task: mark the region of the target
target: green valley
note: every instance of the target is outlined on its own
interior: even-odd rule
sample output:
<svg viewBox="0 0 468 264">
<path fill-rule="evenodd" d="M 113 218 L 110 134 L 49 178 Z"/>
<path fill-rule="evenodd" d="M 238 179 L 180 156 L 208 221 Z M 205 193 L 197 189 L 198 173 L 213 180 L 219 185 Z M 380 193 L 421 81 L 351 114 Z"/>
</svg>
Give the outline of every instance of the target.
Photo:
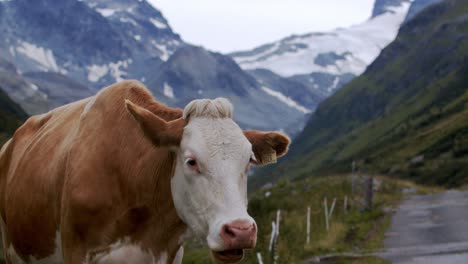
<svg viewBox="0 0 468 264">
<path fill-rule="evenodd" d="M 251 181 L 253 188 L 257 188 L 268 182 L 277 180 L 283 177 L 294 179 L 306 178 L 312 172 L 316 175 L 326 175 L 349 172 L 353 161 L 357 162 L 359 169 L 368 172 L 400 176 L 428 184 L 456 186 L 466 183 L 468 176 L 468 97 L 468 5 L 466 1 L 448 0 L 428 8 L 402 26 L 398 36 L 367 69 L 363 75 L 357 78 L 321 104 L 312 116 L 303 132 L 296 138 L 286 159 L 270 169 L 261 171 Z"/>
</svg>

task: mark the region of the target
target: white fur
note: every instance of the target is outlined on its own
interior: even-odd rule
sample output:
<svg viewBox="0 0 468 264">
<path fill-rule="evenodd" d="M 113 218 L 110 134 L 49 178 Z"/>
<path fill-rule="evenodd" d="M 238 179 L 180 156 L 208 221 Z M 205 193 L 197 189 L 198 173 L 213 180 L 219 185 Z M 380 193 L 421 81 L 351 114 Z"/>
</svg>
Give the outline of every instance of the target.
<svg viewBox="0 0 468 264">
<path fill-rule="evenodd" d="M 189 122 L 185 128 L 181 144 L 177 152 L 177 159 L 174 177 L 171 179 L 172 194 L 177 213 L 198 238 L 205 238 L 211 250 L 219 251 L 226 248 L 220 236 L 221 227 L 236 220 L 244 220 L 254 224 L 254 220 L 247 214 L 247 181 L 249 161 L 253 154 L 250 142 L 246 138 L 237 124 L 231 119 L 232 113 L 232 107 L 226 99 L 217 99 L 208 104 L 206 100 L 191 102 L 184 111 L 184 117 L 190 117 Z M 189 156 L 196 159 L 201 172 L 200 174 L 190 168 L 184 163 Z"/>
<path fill-rule="evenodd" d="M 87 114 L 94 104 L 96 100 L 96 96 L 93 96 L 91 100 L 87 103 L 81 115 L 81 119 L 82 118 Z"/>
<path fill-rule="evenodd" d="M 207 118 L 209 117 L 214 118 L 232 118 L 233 112 L 233 107 L 231 103 L 227 99 L 223 98 L 218 98 L 213 100 L 207 99 L 202 99 L 194 100 L 187 105 L 184 110 L 183 114 L 183 118 L 186 119 L 198 117 L 202 117 Z"/>
<path fill-rule="evenodd" d="M 138 244 L 131 243 L 130 239 L 126 237 L 110 245 L 108 249 L 102 251 L 94 255 L 87 255 L 85 263 L 90 264 L 121 264 L 134 263 L 151 264 L 167 263 L 167 253 L 162 253 L 159 259 L 155 259 L 154 255 L 152 253 L 142 249 Z"/>
<path fill-rule="evenodd" d="M 183 259 L 184 253 L 184 248 L 182 245 L 177 252 L 175 258 L 174 256 L 173 264 L 181 264 Z"/>
</svg>

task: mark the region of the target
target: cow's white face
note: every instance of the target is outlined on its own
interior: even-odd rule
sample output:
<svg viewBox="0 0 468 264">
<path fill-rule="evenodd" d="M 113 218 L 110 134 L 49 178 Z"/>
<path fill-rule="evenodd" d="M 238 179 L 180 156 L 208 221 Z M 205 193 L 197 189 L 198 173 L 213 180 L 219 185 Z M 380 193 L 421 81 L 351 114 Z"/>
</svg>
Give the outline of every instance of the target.
<svg viewBox="0 0 468 264">
<path fill-rule="evenodd" d="M 250 162 L 260 166 L 276 161 L 276 158 L 286 154 L 290 141 L 286 135 L 276 132 L 242 131 L 232 119 L 232 105 L 225 99 L 220 98 L 213 100 L 204 99 L 193 101 L 185 108 L 183 118 L 167 122 L 148 110 L 126 101 L 126 108 L 139 124 L 147 137 L 158 147 L 171 147 L 177 154 L 175 171 L 171 183 L 172 196 L 178 215 L 198 237 L 205 239 L 213 254 L 214 259 L 221 263 L 232 263 L 240 261 L 243 256 L 243 249 L 253 248 L 256 242 L 257 228 L 255 221 L 247 214 L 247 180 Z"/>
<path fill-rule="evenodd" d="M 242 256 L 242 249 L 255 247 L 256 237 L 256 222 L 247 214 L 247 178 L 251 160 L 255 159 L 252 150 L 252 146 L 236 123 L 231 118 L 203 118 L 199 117 L 191 119 L 185 128 L 180 146 L 177 152 L 177 159 L 175 171 L 171 184 L 174 203 L 180 217 L 190 228 L 196 236 L 206 239 L 209 247 L 220 260 L 240 260 Z"/>
</svg>

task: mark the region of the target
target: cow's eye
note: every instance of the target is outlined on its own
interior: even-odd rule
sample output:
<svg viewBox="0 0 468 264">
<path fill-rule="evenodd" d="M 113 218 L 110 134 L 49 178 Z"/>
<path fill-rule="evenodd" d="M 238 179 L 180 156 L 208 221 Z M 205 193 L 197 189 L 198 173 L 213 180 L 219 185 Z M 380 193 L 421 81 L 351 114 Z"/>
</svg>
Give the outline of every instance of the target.
<svg viewBox="0 0 468 264">
<path fill-rule="evenodd" d="M 196 160 L 192 159 L 188 159 L 186 162 L 188 165 L 192 167 L 197 165 L 197 164 Z"/>
<path fill-rule="evenodd" d="M 200 172 L 197 161 L 193 158 L 187 158 L 185 161 L 185 162 L 189 168 L 199 173 L 200 173 Z"/>
</svg>

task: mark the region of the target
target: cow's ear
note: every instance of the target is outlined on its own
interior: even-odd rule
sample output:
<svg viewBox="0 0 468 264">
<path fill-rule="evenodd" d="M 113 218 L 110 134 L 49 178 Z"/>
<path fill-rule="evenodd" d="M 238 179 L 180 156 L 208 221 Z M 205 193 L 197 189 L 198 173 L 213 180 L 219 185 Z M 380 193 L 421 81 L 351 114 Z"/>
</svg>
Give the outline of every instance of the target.
<svg viewBox="0 0 468 264">
<path fill-rule="evenodd" d="M 142 129 L 146 137 L 148 137 L 156 146 L 163 147 L 175 147 L 179 146 L 182 139 L 183 131 L 186 124 L 185 120 L 181 118 L 171 121 L 167 122 L 150 111 L 133 103 L 129 100 L 125 100 L 126 107 L 129 112 L 138 123 Z"/>
<path fill-rule="evenodd" d="M 244 131 L 244 134 L 251 143 L 254 154 L 256 159 L 254 162 L 254 164 L 262 166 L 276 162 L 278 157 L 284 156 L 287 153 L 290 142 L 289 136 L 279 132 L 272 132 L 250 131 Z"/>
</svg>

